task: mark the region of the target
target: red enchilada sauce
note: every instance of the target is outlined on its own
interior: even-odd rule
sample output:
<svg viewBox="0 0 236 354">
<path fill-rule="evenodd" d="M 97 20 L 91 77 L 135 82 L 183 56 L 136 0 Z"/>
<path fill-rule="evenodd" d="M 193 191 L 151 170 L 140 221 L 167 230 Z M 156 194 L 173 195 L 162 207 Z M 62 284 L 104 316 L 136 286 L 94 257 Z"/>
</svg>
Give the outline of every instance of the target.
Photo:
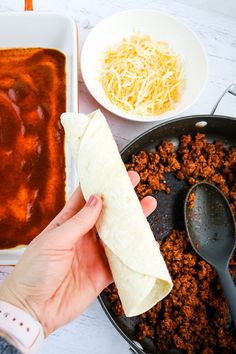
<svg viewBox="0 0 236 354">
<path fill-rule="evenodd" d="M 65 56 L 57 50 L 36 48 L 0 50 L 0 249 L 9 248 L 28 243 L 39 233 L 40 233 L 65 204 L 65 172 L 64 149 L 64 132 L 59 120 L 61 114 L 66 110 L 65 85 Z"/>
</svg>

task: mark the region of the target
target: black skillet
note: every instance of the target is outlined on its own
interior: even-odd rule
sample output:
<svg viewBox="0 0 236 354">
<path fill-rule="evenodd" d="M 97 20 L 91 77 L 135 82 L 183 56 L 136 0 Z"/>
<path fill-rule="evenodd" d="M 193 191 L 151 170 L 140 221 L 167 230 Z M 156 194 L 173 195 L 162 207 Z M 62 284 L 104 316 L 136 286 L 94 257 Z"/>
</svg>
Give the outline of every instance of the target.
<svg viewBox="0 0 236 354">
<path fill-rule="evenodd" d="M 160 124 L 152 128 L 135 139 L 124 148 L 121 152 L 122 159 L 126 163 L 130 161 L 132 154 L 136 154 L 141 150 L 150 151 L 154 151 L 160 142 L 164 140 L 169 140 L 176 146 L 178 145 L 179 137 L 184 134 L 189 134 L 194 135 L 199 132 L 207 135 L 208 141 L 213 142 L 219 140 L 226 146 L 236 146 L 236 118 L 219 115 L 213 115 L 216 109 L 223 96 L 228 92 L 236 96 L 236 85 L 231 85 L 222 95 L 213 109 L 210 115 L 199 115 L 180 118 Z M 156 239 L 163 239 L 175 228 L 184 229 L 184 218 L 183 211 L 184 199 L 190 186 L 186 182 L 177 180 L 174 176 L 170 175 L 167 179 L 167 184 L 171 189 L 171 193 L 167 195 L 164 191 L 154 194 L 158 203 L 158 208 L 148 219 Z M 139 321 L 137 317 L 128 318 L 115 316 L 111 309 L 110 303 L 105 293 L 103 293 L 99 296 L 99 300 L 103 309 L 110 320 L 115 327 L 131 346 L 131 351 L 137 354 L 156 354 L 160 353 L 156 348 L 151 339 L 146 339 L 138 344 L 135 334 L 135 326 Z M 172 350 L 166 353 L 179 353 L 178 351 Z"/>
</svg>

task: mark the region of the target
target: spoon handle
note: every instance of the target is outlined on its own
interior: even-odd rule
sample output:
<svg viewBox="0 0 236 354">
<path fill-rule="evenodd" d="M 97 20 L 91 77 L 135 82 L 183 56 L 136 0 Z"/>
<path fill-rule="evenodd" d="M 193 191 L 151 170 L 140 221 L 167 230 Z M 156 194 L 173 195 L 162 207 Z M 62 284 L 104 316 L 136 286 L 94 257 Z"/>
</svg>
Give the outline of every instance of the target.
<svg viewBox="0 0 236 354">
<path fill-rule="evenodd" d="M 228 269 L 226 268 L 222 270 L 217 270 L 224 295 L 228 304 L 232 320 L 235 328 L 236 328 L 236 287 Z"/>
</svg>

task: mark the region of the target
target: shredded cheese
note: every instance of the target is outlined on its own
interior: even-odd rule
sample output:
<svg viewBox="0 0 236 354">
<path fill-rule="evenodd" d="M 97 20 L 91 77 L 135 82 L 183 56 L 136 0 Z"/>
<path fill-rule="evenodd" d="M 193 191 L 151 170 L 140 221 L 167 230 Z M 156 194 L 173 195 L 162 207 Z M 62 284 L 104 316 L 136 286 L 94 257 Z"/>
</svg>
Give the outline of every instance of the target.
<svg viewBox="0 0 236 354">
<path fill-rule="evenodd" d="M 169 45 L 165 42 L 159 42 L 152 40 L 150 36 L 133 35 L 130 39 L 125 39 L 113 49 L 109 49 L 105 54 L 103 60 L 100 81 L 110 101 L 118 108 L 128 112 L 144 115 L 158 115 L 173 108 L 175 104 L 180 99 L 183 81 L 183 71 L 179 57 L 171 52 Z"/>
</svg>

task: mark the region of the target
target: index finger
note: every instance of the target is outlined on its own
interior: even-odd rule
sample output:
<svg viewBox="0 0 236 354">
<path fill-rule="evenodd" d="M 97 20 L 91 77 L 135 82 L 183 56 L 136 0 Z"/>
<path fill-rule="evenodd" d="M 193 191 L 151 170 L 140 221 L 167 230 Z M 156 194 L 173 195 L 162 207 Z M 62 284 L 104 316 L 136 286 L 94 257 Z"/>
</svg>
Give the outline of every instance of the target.
<svg viewBox="0 0 236 354">
<path fill-rule="evenodd" d="M 53 229 L 61 225 L 73 216 L 79 211 L 81 210 L 85 203 L 85 200 L 83 196 L 81 188 L 80 189 L 80 185 L 74 192 L 63 208 L 59 213 L 48 225 L 43 231 L 42 233 Z M 137 172 L 133 171 L 129 171 L 128 174 L 131 180 L 133 187 L 136 187 L 140 180 L 140 178 Z"/>
<path fill-rule="evenodd" d="M 82 193 L 80 186 L 78 186 L 70 198 L 66 203 L 62 210 L 59 213 L 48 225 L 43 231 L 43 233 L 47 231 L 51 230 L 59 226 L 76 214 L 76 213 L 82 209 L 85 204 L 85 200 Z"/>
<path fill-rule="evenodd" d="M 134 171 L 128 171 L 128 175 L 129 175 L 131 181 L 134 188 L 137 186 L 140 181 L 140 177 L 138 173 Z"/>
</svg>

